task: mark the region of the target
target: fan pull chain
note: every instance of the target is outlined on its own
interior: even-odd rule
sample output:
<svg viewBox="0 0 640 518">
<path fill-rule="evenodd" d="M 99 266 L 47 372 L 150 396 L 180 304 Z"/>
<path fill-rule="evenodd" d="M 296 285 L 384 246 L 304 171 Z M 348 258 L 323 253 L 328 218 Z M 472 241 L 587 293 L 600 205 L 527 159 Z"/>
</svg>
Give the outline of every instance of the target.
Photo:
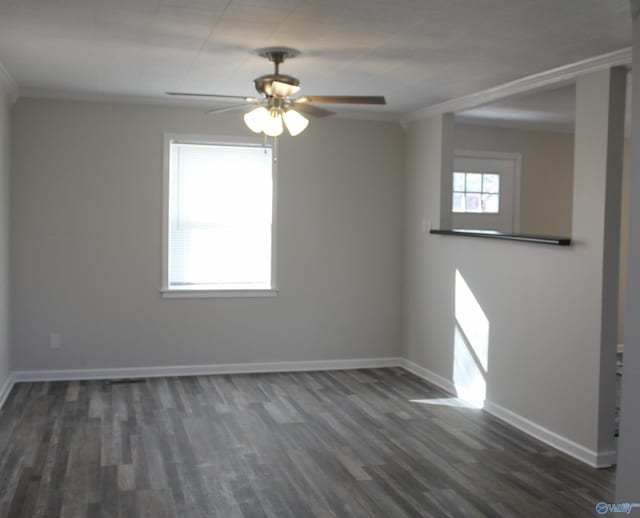
<svg viewBox="0 0 640 518">
<path fill-rule="evenodd" d="M 278 157 L 279 143 L 278 138 L 276 135 L 274 138 L 273 136 L 272 154 L 272 158 L 273 162 L 278 162 Z M 269 139 L 268 135 L 264 134 L 263 133 L 264 143 L 264 154 L 267 154 L 267 148 L 269 143 Z"/>
</svg>

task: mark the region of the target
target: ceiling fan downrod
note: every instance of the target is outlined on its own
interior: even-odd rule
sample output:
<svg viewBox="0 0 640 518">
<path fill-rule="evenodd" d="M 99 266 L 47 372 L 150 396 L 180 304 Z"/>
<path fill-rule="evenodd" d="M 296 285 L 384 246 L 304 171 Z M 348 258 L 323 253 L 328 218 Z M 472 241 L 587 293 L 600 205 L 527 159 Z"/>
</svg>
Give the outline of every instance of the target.
<svg viewBox="0 0 640 518">
<path fill-rule="evenodd" d="M 261 57 L 266 58 L 274 64 L 275 71 L 275 75 L 279 75 L 279 66 L 287 59 L 291 59 L 299 55 L 301 53 L 296 49 L 285 47 L 268 47 L 257 50 L 257 54 Z"/>
</svg>

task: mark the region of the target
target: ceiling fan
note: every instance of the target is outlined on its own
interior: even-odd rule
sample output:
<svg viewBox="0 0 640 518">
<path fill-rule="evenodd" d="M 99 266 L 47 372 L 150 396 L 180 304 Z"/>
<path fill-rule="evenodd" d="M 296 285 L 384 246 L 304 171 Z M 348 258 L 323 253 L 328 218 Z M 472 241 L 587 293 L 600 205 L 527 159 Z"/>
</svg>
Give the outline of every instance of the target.
<svg viewBox="0 0 640 518">
<path fill-rule="evenodd" d="M 168 95 L 213 98 L 230 100 L 237 99 L 243 102 L 230 106 L 212 110 L 207 113 L 218 113 L 245 108 L 252 105 L 258 106 L 244 115 L 245 124 L 255 133 L 262 133 L 274 137 L 282 134 L 285 126 L 292 136 L 300 134 L 307 126 L 309 122 L 305 116 L 324 117 L 335 114 L 314 104 L 354 104 L 383 105 L 387 103 L 383 96 L 309 96 L 291 97 L 298 93 L 301 88 L 299 79 L 289 75 L 280 73 L 280 65 L 286 60 L 299 55 L 299 50 L 283 47 L 268 47 L 257 51 L 258 55 L 267 59 L 274 64 L 274 72 L 254 79 L 254 85 L 260 96 L 253 97 L 196 93 L 166 92 Z"/>
</svg>

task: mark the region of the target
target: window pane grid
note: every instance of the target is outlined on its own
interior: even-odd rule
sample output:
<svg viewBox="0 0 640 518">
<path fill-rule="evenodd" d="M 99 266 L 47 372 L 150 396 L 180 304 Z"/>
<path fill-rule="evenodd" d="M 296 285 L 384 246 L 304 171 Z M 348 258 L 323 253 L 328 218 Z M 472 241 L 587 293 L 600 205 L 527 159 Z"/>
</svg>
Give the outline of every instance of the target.
<svg viewBox="0 0 640 518">
<path fill-rule="evenodd" d="M 481 173 L 453 172 L 452 211 L 455 213 L 473 213 L 494 214 L 499 213 L 500 173 Z"/>
</svg>

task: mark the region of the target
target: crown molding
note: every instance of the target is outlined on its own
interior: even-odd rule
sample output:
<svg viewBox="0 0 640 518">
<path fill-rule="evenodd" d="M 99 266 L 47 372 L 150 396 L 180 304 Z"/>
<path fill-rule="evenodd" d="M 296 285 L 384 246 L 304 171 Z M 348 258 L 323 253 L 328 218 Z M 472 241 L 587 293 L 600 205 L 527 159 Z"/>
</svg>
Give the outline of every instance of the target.
<svg viewBox="0 0 640 518">
<path fill-rule="evenodd" d="M 519 79 L 482 91 L 422 108 L 405 116 L 403 122 L 409 122 L 446 113 L 453 113 L 466 110 L 515 95 L 561 83 L 570 81 L 582 74 L 616 66 L 623 66 L 630 65 L 632 60 L 631 46 L 616 51 L 580 61 Z"/>
<path fill-rule="evenodd" d="M 18 98 L 20 94 L 20 90 L 18 84 L 3 64 L 0 61 L 0 85 L 4 86 L 7 92 L 11 103 L 15 102 Z"/>
</svg>

